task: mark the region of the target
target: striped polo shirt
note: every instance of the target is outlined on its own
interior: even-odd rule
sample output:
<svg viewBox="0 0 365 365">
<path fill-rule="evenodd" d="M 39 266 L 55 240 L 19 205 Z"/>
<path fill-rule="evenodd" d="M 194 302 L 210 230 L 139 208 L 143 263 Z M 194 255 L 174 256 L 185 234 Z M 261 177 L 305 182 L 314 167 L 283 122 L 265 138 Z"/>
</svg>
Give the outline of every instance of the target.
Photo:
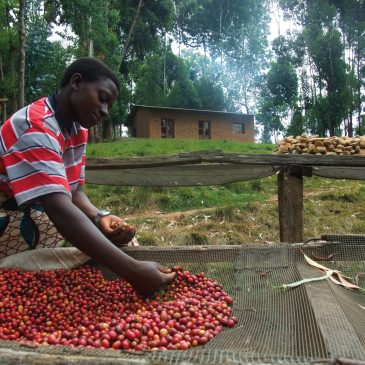
<svg viewBox="0 0 365 365">
<path fill-rule="evenodd" d="M 77 186 L 85 183 L 85 154 L 87 139 L 87 129 L 81 127 L 77 122 L 73 123 L 69 132 L 62 129 L 55 117 L 55 99 L 53 96 L 48 98 L 44 97 L 14 113 L 1 127 L 0 132 L 0 190 L 4 191 L 7 195 L 16 199 L 18 205 L 33 201 L 40 196 L 56 192 L 68 194 L 71 198 L 71 193 L 76 190 Z"/>
</svg>

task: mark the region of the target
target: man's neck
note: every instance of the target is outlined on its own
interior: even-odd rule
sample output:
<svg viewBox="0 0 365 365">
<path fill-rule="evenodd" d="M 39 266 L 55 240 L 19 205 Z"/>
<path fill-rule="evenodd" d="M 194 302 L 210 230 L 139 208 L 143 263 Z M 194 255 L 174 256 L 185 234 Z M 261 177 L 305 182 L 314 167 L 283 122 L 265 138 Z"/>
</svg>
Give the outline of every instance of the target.
<svg viewBox="0 0 365 365">
<path fill-rule="evenodd" d="M 72 110 L 70 102 L 69 93 L 67 89 L 61 89 L 55 94 L 56 106 L 55 115 L 62 129 L 63 129 L 69 133 L 72 125 L 75 120 L 74 114 Z"/>
</svg>

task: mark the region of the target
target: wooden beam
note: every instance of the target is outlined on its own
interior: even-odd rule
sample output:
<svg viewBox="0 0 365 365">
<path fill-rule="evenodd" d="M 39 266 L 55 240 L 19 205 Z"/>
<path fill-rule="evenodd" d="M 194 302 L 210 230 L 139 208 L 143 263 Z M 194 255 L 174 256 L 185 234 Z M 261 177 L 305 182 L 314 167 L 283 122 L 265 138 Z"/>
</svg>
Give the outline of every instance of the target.
<svg viewBox="0 0 365 365">
<path fill-rule="evenodd" d="M 156 365 L 161 363 L 151 360 L 146 357 L 142 356 L 139 358 L 130 358 L 123 356 L 118 357 L 105 355 L 105 358 L 101 355 L 97 356 L 88 354 L 82 354 L 80 350 L 80 354 L 70 353 L 58 354 L 46 353 L 42 353 L 34 351 L 23 351 L 18 349 L 0 348 L 0 357 L 2 365 L 50 365 L 48 364 L 57 365 L 135 365 Z"/>
<path fill-rule="evenodd" d="M 365 155 L 338 155 L 334 156 L 328 155 L 298 155 L 300 154 L 293 155 L 255 154 L 223 154 L 223 156 L 216 156 L 208 157 L 202 156 L 202 162 L 222 162 L 227 163 L 250 164 L 256 164 L 280 166 L 296 165 L 307 166 L 332 166 L 355 167 L 365 167 Z"/>
<path fill-rule="evenodd" d="M 278 170 L 273 168 L 275 167 L 262 165 L 251 165 L 245 166 L 233 164 L 211 164 L 207 165 L 201 164 L 195 165 L 179 165 L 149 168 L 123 169 L 114 169 L 86 170 L 86 181 L 91 184 L 95 184 L 121 186 L 169 187 L 194 186 L 221 185 L 229 183 L 249 180 L 271 176 Z"/>
<path fill-rule="evenodd" d="M 222 153 L 219 151 L 211 151 L 209 154 L 208 151 L 199 151 L 194 153 L 190 153 L 168 156 L 161 156 L 139 157 L 121 159 L 111 158 L 87 158 L 86 170 L 119 169 L 147 168 L 205 163 L 218 163 L 248 165 L 288 166 L 290 165 L 313 166 L 326 166 L 343 167 L 347 168 L 352 167 L 365 167 L 365 157 L 362 155 L 345 156 L 341 155 L 333 156 L 323 155 L 283 155 L 261 154 L 234 154 Z"/>
<path fill-rule="evenodd" d="M 303 172 L 299 166 L 289 170 L 285 169 L 280 171 L 277 178 L 278 186 L 278 202 L 279 216 L 280 238 L 281 242 L 295 243 L 296 242 L 303 242 L 304 237 L 303 232 Z"/>
<path fill-rule="evenodd" d="M 362 167 L 352 167 L 336 166 L 338 167 L 332 166 L 314 166 L 312 170 L 313 171 L 313 175 L 322 177 L 327 178 L 346 179 L 361 180 L 365 180 L 365 169 Z"/>
</svg>

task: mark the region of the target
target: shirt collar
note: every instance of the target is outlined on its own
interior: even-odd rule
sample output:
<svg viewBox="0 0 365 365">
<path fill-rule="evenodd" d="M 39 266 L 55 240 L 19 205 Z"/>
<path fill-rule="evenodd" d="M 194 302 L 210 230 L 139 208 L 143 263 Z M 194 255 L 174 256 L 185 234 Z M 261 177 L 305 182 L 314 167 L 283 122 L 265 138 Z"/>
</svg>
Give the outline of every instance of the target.
<svg viewBox="0 0 365 365">
<path fill-rule="evenodd" d="M 54 119 L 56 119 L 61 131 L 63 135 L 66 139 L 71 136 L 77 135 L 79 128 L 80 130 L 80 126 L 78 122 L 72 122 L 70 129 L 70 131 L 67 131 L 56 118 Z M 56 94 L 58 93 L 53 93 L 53 94 L 49 96 L 46 100 L 47 105 L 48 105 L 53 112 L 54 116 L 56 114 L 57 106 L 57 101 Z"/>
</svg>

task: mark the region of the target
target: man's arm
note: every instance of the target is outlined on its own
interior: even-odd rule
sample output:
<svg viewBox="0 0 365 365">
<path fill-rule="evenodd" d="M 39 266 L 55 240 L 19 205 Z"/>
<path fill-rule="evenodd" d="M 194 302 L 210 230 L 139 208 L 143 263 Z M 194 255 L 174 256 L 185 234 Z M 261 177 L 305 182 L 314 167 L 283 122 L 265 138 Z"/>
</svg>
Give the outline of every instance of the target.
<svg viewBox="0 0 365 365">
<path fill-rule="evenodd" d="M 157 290 L 167 285 L 174 279 L 174 275 L 170 274 L 165 274 L 160 271 L 156 263 L 141 261 L 136 260 L 124 253 L 110 242 L 78 207 L 74 205 L 70 198 L 66 194 L 60 193 L 53 193 L 40 197 L 41 202 L 47 214 L 62 236 L 82 251 L 109 269 L 130 282 L 139 293 L 145 295 L 151 295 Z"/>
<path fill-rule="evenodd" d="M 79 185 L 77 189 L 72 194 L 72 203 L 76 205 L 89 219 L 93 221 L 97 214 L 98 210 L 90 201 L 89 199 L 83 190 L 82 185 Z"/>
</svg>

